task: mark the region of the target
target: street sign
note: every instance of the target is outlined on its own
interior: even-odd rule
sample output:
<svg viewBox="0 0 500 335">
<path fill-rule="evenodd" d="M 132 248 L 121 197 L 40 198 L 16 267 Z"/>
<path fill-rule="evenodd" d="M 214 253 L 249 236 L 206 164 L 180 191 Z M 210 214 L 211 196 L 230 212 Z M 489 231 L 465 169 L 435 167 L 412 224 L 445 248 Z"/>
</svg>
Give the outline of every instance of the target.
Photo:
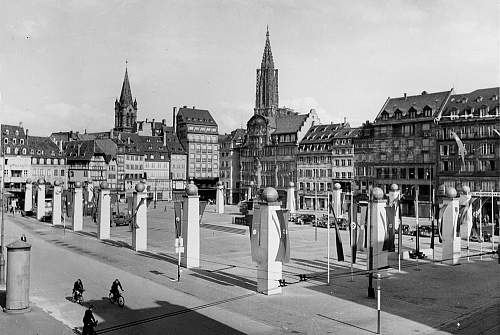
<svg viewBox="0 0 500 335">
<path fill-rule="evenodd" d="M 184 238 L 180 237 L 175 239 L 175 252 L 178 253 L 184 253 L 183 239 Z"/>
<path fill-rule="evenodd" d="M 185 249 L 184 250 L 184 246 L 180 246 L 182 247 L 175 247 L 175 252 L 179 254 L 180 253 L 184 253 Z"/>
</svg>

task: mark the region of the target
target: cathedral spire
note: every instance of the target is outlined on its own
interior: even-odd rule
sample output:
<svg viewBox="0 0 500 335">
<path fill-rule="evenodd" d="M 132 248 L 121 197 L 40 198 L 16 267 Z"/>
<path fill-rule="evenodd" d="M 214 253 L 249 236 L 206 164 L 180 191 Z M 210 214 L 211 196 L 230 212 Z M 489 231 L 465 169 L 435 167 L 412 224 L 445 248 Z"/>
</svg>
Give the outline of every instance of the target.
<svg viewBox="0 0 500 335">
<path fill-rule="evenodd" d="M 261 67 L 263 69 L 274 69 L 274 64 L 273 59 L 270 42 L 269 35 L 269 30 L 267 25 L 266 34 L 266 38 L 265 47 L 262 60 Z"/>
<path fill-rule="evenodd" d="M 133 102 L 131 90 L 128 75 L 128 70 L 126 66 L 126 70 L 124 79 L 122 87 L 119 101 L 122 106 L 127 106 L 133 104 Z"/>
</svg>

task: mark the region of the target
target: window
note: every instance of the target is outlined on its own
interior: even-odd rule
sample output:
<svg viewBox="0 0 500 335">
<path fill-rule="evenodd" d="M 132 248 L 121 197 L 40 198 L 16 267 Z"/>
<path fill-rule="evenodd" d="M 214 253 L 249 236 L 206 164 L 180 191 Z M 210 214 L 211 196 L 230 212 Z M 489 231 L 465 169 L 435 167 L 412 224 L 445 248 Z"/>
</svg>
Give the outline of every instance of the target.
<svg viewBox="0 0 500 335">
<path fill-rule="evenodd" d="M 4 138 L 4 143 L 7 144 L 8 144 L 8 138 Z"/>
</svg>

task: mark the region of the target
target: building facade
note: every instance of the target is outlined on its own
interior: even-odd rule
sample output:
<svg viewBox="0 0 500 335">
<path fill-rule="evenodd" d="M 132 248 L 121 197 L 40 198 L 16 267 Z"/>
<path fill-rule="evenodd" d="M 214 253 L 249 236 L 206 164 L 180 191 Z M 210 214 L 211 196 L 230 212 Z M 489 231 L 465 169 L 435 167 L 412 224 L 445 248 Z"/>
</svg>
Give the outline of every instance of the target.
<svg viewBox="0 0 500 335">
<path fill-rule="evenodd" d="M 499 87 L 480 89 L 464 94 L 453 94 L 443 110 L 436 118 L 437 126 L 437 183 L 446 187 L 451 186 L 460 189 L 461 186 L 468 186 L 473 191 L 477 192 L 500 191 L 500 130 Z M 459 140 L 463 143 L 465 151 L 462 160 L 461 151 L 452 133 L 455 133 Z"/>
<path fill-rule="evenodd" d="M 239 192 L 240 184 L 239 186 L 240 174 L 240 158 L 238 149 L 244 142 L 246 133 L 245 129 L 236 129 L 229 134 L 219 135 L 220 157 L 219 162 L 220 160 L 220 180 L 223 184 L 225 192 L 225 203 L 230 204 L 236 204 L 240 201 Z"/>
<path fill-rule="evenodd" d="M 429 215 L 431 197 L 436 188 L 436 126 L 434 119 L 442 112 L 451 96 L 453 90 L 435 93 L 428 93 L 424 91 L 420 95 L 408 96 L 387 99 L 373 123 L 367 122 L 361 128 L 359 136 L 355 140 L 355 178 L 358 188 L 366 195 L 371 187 L 381 187 L 387 194 L 391 184 L 395 183 L 399 186 L 403 193 L 402 208 L 403 215 L 415 215 L 415 200 L 419 199 L 419 210 L 420 216 Z"/>
<path fill-rule="evenodd" d="M 297 158 L 297 167 L 298 175 L 297 190 L 298 210 L 305 212 L 315 210 L 326 211 L 328 192 L 331 192 L 335 183 L 340 183 L 343 191 L 350 192 L 353 179 L 353 159 L 354 155 L 353 138 L 357 136 L 358 129 L 350 127 L 349 123 L 344 123 L 324 125 L 317 125 L 310 128 L 308 132 L 300 143 Z"/>
<path fill-rule="evenodd" d="M 187 178 L 194 181 L 199 190 L 200 197 L 203 199 L 215 199 L 215 189 L 219 176 L 219 156 L 218 127 L 208 110 L 204 110 L 185 107 L 179 108 L 176 118 L 176 130 L 177 136 L 180 142 L 187 154 Z"/>
</svg>

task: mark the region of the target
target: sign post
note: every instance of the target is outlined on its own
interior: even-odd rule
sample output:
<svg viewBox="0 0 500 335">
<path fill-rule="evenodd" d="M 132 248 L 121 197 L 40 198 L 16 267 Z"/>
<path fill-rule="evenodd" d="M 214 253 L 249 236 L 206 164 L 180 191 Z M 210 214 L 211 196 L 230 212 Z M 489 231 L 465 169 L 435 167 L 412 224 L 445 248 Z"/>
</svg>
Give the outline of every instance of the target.
<svg viewBox="0 0 500 335">
<path fill-rule="evenodd" d="M 175 252 L 178 254 L 177 281 L 180 281 L 180 277 L 181 269 L 180 271 L 181 261 L 181 253 L 184 253 L 184 249 L 183 238 L 181 237 L 179 237 L 175 239 Z M 176 220 L 178 219 L 177 217 Z"/>
</svg>

